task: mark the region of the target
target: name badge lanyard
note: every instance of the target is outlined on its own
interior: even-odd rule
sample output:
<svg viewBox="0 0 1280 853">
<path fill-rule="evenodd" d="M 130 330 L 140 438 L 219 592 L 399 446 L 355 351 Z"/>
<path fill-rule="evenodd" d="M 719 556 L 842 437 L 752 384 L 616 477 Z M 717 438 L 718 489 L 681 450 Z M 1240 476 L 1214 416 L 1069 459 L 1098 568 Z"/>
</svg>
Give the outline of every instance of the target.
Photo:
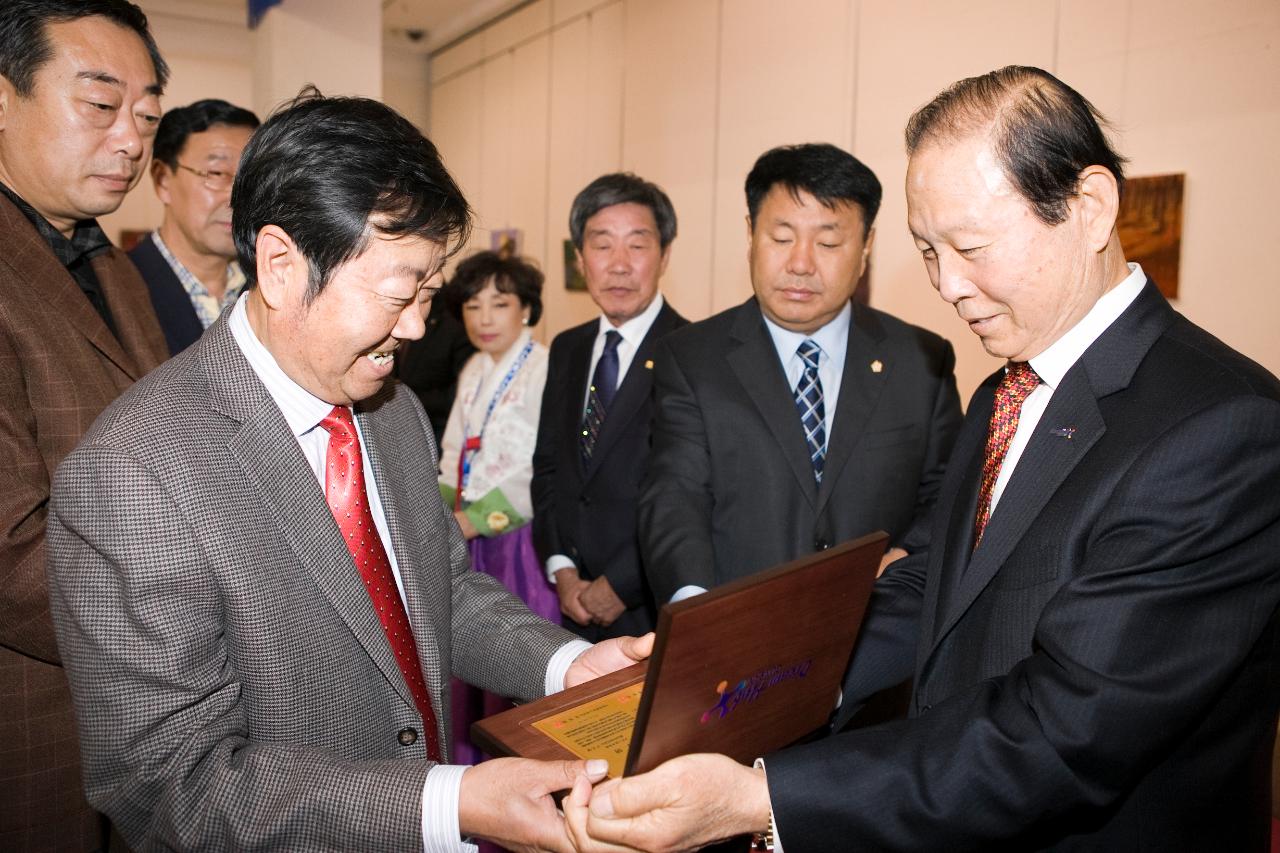
<svg viewBox="0 0 1280 853">
<path fill-rule="evenodd" d="M 455 498 L 455 510 L 461 509 L 463 491 L 468 483 L 473 459 L 482 447 L 482 438 L 496 406 L 532 351 L 534 344 L 531 339 L 525 345 L 504 377 L 489 402 L 478 433 L 471 436 L 469 421 L 464 418 L 464 441 L 459 454 L 457 488 Z M 477 395 L 484 379 L 483 375 L 477 387 Z"/>
</svg>

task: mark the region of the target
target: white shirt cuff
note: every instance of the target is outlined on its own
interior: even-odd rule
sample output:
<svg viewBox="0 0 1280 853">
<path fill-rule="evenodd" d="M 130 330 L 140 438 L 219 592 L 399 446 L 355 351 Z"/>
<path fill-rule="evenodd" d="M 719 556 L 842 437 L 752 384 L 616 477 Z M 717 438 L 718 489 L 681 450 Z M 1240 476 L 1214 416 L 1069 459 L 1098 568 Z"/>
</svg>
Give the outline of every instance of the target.
<svg viewBox="0 0 1280 853">
<path fill-rule="evenodd" d="M 548 662 L 544 685 L 546 695 L 551 695 L 565 689 L 565 678 L 572 663 L 585 651 L 592 648 L 592 644 L 584 640 L 573 640 L 556 651 Z"/>
<path fill-rule="evenodd" d="M 773 853 L 784 853 L 777 826 L 776 818 L 773 812 L 772 806 L 770 803 L 770 820 L 773 830 L 773 845 L 772 849 Z M 767 771 L 764 761 L 762 757 L 757 757 L 754 762 L 753 768 Z"/>
<path fill-rule="evenodd" d="M 675 603 L 680 601 L 706 592 L 706 589 L 696 585 L 686 585 L 677 590 L 670 599 L 670 603 Z"/>
<path fill-rule="evenodd" d="M 559 570 L 565 568 L 572 568 L 576 567 L 574 562 L 567 555 L 559 554 L 554 554 L 547 558 L 545 565 L 545 570 L 548 581 L 552 584 L 556 583 L 555 573 Z"/>
<path fill-rule="evenodd" d="M 422 814 L 421 825 L 424 853 L 475 853 L 477 846 L 462 840 L 459 825 L 459 799 L 462 776 L 469 766 L 455 765 L 436 765 L 427 773 L 422 792 Z"/>
</svg>

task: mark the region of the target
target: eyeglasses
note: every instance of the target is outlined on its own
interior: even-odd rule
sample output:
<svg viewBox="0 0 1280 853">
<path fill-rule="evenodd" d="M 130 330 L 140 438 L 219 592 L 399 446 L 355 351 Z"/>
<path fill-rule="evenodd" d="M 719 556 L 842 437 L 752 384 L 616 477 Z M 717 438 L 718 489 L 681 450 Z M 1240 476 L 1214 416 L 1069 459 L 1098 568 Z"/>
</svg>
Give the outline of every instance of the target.
<svg viewBox="0 0 1280 853">
<path fill-rule="evenodd" d="M 232 172 L 216 170 L 200 170 L 178 163 L 178 168 L 188 171 L 202 178 L 204 186 L 213 191 L 224 191 L 230 189 L 233 183 L 236 173 Z"/>
</svg>

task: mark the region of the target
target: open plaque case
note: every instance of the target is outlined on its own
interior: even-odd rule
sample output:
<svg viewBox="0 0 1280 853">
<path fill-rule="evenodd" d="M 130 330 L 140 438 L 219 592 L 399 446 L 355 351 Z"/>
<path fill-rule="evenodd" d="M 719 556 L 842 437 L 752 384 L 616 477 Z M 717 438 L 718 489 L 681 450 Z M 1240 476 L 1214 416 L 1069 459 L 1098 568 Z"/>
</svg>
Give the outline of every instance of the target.
<svg viewBox="0 0 1280 853">
<path fill-rule="evenodd" d="M 692 752 L 718 752 L 745 762 L 794 742 L 824 725 L 833 709 L 887 541 L 887 535 L 878 532 L 662 607 L 651 660 L 474 723 L 471 740 L 493 756 L 515 755 L 540 759 L 603 758 L 610 762 L 610 776 L 642 773 L 673 757 Z"/>
</svg>

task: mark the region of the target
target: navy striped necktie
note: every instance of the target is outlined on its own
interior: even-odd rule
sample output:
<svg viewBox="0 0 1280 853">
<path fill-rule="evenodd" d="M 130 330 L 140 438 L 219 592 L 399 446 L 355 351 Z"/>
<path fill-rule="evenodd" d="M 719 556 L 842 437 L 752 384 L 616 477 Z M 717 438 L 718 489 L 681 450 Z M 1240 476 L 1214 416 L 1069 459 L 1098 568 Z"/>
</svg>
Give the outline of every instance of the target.
<svg viewBox="0 0 1280 853">
<path fill-rule="evenodd" d="M 621 334 L 614 330 L 606 332 L 604 348 L 593 374 L 588 396 L 588 400 L 581 433 L 581 451 L 584 464 L 589 462 L 604 421 L 616 393 L 619 369 L 619 362 L 617 348 L 622 339 Z"/>
<path fill-rule="evenodd" d="M 805 339 L 797 349 L 797 353 L 804 363 L 805 367 L 794 391 L 795 403 L 801 418 L 816 482 L 821 482 L 825 458 L 826 446 L 824 396 L 818 370 L 821 349 L 813 339 Z"/>
</svg>

